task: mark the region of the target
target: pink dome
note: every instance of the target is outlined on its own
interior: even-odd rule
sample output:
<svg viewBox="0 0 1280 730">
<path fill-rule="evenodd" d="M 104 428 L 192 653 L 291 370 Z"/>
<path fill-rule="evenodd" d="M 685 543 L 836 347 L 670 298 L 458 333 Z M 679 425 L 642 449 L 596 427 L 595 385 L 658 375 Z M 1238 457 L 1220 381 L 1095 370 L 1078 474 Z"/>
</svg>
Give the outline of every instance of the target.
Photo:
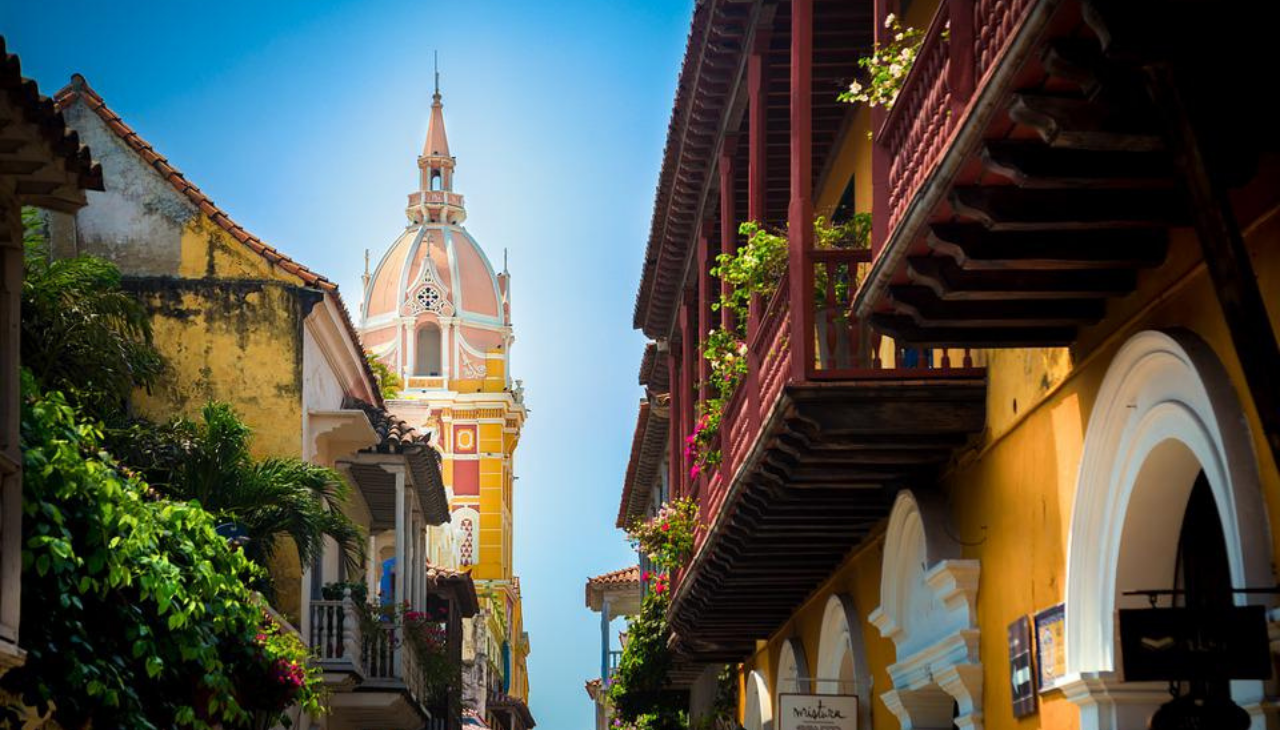
<svg viewBox="0 0 1280 730">
<path fill-rule="evenodd" d="M 367 289 L 363 315 L 370 322 L 388 317 L 406 317 L 432 311 L 440 316 L 457 316 L 460 320 L 490 324 L 505 324 L 499 279 L 485 254 L 469 233 L 457 226 L 427 223 L 408 227 L 390 247 L 374 272 Z"/>
</svg>

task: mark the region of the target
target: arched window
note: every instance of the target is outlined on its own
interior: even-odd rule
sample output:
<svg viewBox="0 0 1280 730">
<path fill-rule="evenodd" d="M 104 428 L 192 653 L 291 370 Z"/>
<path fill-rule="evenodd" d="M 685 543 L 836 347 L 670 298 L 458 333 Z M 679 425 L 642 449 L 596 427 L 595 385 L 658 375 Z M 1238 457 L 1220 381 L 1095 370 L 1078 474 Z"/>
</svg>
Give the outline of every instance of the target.
<svg viewBox="0 0 1280 730">
<path fill-rule="evenodd" d="M 442 188 L 442 174 L 438 171 L 433 171 L 431 175 L 431 191 L 440 191 Z"/>
<path fill-rule="evenodd" d="M 425 323 L 419 327 L 416 334 L 415 375 L 422 376 L 439 376 L 441 372 L 441 333 L 439 327 L 433 323 Z"/>
</svg>

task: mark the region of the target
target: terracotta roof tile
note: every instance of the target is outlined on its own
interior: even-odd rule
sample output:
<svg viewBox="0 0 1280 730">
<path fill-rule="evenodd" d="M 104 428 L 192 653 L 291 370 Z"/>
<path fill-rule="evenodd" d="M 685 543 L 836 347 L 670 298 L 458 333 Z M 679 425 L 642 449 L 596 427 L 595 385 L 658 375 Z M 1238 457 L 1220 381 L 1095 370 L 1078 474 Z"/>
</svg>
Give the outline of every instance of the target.
<svg viewBox="0 0 1280 730">
<path fill-rule="evenodd" d="M 649 494 L 648 488 L 652 483 L 656 470 L 664 467 L 662 456 L 666 446 L 669 424 L 669 395 L 661 395 L 640 403 L 630 456 L 625 476 L 616 526 L 624 529 L 631 520 L 643 513 Z"/>
<path fill-rule="evenodd" d="M 586 581 L 585 590 L 585 606 L 593 610 L 598 610 L 600 599 L 593 603 L 592 598 L 593 591 L 602 591 L 612 588 L 620 588 L 633 587 L 638 591 L 640 587 L 641 577 L 639 566 L 633 566 L 590 578 Z"/>
<path fill-rule="evenodd" d="M 55 155 L 61 159 L 64 169 L 74 177 L 79 188 L 89 190 L 103 190 L 103 178 L 101 165 L 93 161 L 89 147 L 81 144 L 77 132 L 68 128 L 57 104 L 40 93 L 36 81 L 22 76 L 20 60 L 17 55 L 8 52 L 4 37 L 0 34 L 0 90 L 8 95 L 12 103 L 25 114 L 26 120 L 36 127 Z"/>
<path fill-rule="evenodd" d="M 637 565 L 593 577 L 588 580 L 588 584 L 594 586 L 623 585 L 633 583 L 638 585 L 640 581 L 640 567 Z"/>
<path fill-rule="evenodd" d="M 54 102 L 58 111 L 80 99 L 129 147 L 137 153 L 179 192 L 187 198 L 212 221 L 269 263 L 280 267 L 299 278 L 308 286 L 316 287 L 335 297 L 345 326 L 354 343 L 363 353 L 363 344 L 335 283 L 291 259 L 250 233 L 232 219 L 195 185 L 189 181 L 116 113 L 107 106 L 104 99 L 92 88 L 81 74 L 73 74 L 72 81 L 55 95 Z M 376 405 L 381 406 L 382 400 L 375 376 L 370 366 L 362 359 L 362 366 L 372 387 Z"/>
</svg>

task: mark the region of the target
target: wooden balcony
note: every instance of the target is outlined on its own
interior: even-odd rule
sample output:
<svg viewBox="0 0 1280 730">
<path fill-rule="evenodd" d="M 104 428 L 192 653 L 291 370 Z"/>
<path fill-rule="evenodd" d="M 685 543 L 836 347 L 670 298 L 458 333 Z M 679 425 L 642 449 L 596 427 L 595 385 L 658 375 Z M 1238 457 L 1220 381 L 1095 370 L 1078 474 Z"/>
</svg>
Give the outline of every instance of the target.
<svg viewBox="0 0 1280 730">
<path fill-rule="evenodd" d="M 848 313 L 851 295 L 869 267 L 870 251 L 860 250 L 807 251 L 800 288 L 790 275 L 748 328 L 748 374 L 726 407 L 720 429 L 722 462 L 716 471 L 682 487 L 699 498 L 701 525 L 692 562 L 678 577 L 670 616 L 684 657 L 698 661 L 736 661 L 753 651 L 755 640 L 769 637 L 888 512 L 898 489 L 931 481 L 958 448 L 983 428 L 985 417 L 985 371 L 972 366 L 965 351 L 886 350 L 880 336 Z"/>
<path fill-rule="evenodd" d="M 1160 266 L 1165 261 L 1169 228 L 1191 225 L 1193 214 L 1168 142 L 1170 132 L 1138 62 L 1105 50 L 1109 19 L 1136 20 L 1121 29 L 1128 43 L 1146 33 L 1172 39 L 1175 22 L 1187 38 L 1213 36 L 1192 30 L 1195 23 L 1213 21 L 1216 14 L 1207 3 L 1188 3 L 1172 14 L 1153 6 L 1066 0 L 943 0 L 897 102 L 876 133 L 877 163 L 886 183 L 877 191 L 877 254 L 870 280 L 856 303 L 856 312 L 898 341 L 931 346 L 1006 347 L 1067 345 L 1106 315 L 1108 302 L 1135 292 L 1143 270 Z"/>
</svg>

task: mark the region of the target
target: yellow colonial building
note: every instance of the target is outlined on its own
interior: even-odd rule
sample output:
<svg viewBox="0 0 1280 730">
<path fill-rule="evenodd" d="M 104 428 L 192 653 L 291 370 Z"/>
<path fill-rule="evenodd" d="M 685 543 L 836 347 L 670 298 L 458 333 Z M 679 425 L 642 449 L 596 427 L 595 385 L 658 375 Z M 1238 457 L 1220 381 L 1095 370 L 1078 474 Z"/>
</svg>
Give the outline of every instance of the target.
<svg viewBox="0 0 1280 730">
<path fill-rule="evenodd" d="M 700 506 L 696 548 L 674 581 L 668 617 L 676 659 L 705 669 L 669 678 L 697 718 L 713 706 L 716 672 L 727 663 L 740 670 L 737 720 L 748 730 L 790 730 L 798 727 L 1119 730 L 1147 727 L 1275 727 L 1280 423 L 1280 247 L 1280 163 L 1244 78 L 1277 70 L 1261 31 L 1208 3 L 939 0 L 930 2 L 708 1 L 694 7 L 633 322 L 655 341 L 645 355 L 638 445 L 657 394 L 669 409 L 669 434 L 633 451 L 621 512 L 637 517 L 648 493 L 695 500 Z M 741 330 L 747 374 L 726 400 L 716 436 L 719 462 L 697 470 L 685 446 L 712 391 L 700 351 L 710 328 L 734 324 L 716 310 L 715 258 L 747 244 L 737 233 L 743 221 L 759 221 L 787 236 L 787 271 L 776 290 L 755 298 Z M 853 80 L 868 83 L 858 59 L 907 37 L 919 38 L 890 109 L 837 99 Z M 871 236 L 829 244 L 815 233 L 817 215 L 843 222 L 870 213 Z M 1203 59 L 1228 51 L 1244 73 L 1206 84 Z"/>
<path fill-rule="evenodd" d="M 150 392 L 135 393 L 132 405 L 140 414 L 161 422 L 180 415 L 195 419 L 211 399 L 230 404 L 252 430 L 255 455 L 297 458 L 338 470 L 353 488 L 343 511 L 368 535 L 363 565 L 349 567 L 331 539 L 313 564 L 303 565 L 290 544 L 284 544 L 270 567 L 275 588 L 273 606 L 312 648 L 331 692 L 326 716 L 296 719 L 298 726 L 339 730 L 372 727 L 418 730 L 429 723 L 438 730 L 457 730 L 462 722 L 461 697 L 430 695 L 414 668 L 417 649 L 395 639 L 395 625 L 362 626 L 355 602 L 343 589 L 364 582 L 369 598 L 435 614 L 447 628 L 449 658 L 461 664 L 463 624 L 479 611 L 470 576 L 429 567 L 431 553 L 451 546 L 450 509 L 443 481 L 440 455 L 427 434 L 388 414 L 356 329 L 334 284 L 248 232 L 131 128 L 79 74 L 55 98 L 66 123 L 102 152 L 104 188 L 76 213 L 49 213 L 47 218 L 55 255 L 94 255 L 114 262 L 124 275 L 124 285 L 144 303 L 167 371 Z"/>
<path fill-rule="evenodd" d="M 432 102 L 426 141 L 417 162 L 417 188 L 408 195 L 407 224 L 371 272 L 365 271 L 359 326 L 365 347 L 400 377 L 404 387 L 398 399 L 387 402 L 390 411 L 422 431 L 437 435 L 452 519 L 452 545 L 438 544 L 431 562 L 471 573 L 484 608 L 483 631 L 473 632 L 467 652 L 470 707 L 522 728 L 533 724 L 527 710 L 528 684 L 525 659 L 530 647 L 523 626 L 519 580 L 513 569 L 515 454 L 526 415 L 521 384 L 510 375 L 510 349 L 514 339 L 511 318 L 509 273 L 495 271 L 486 254 L 462 224 L 467 219 L 463 196 L 454 191 L 455 158 L 450 154 L 438 87 Z"/>
</svg>

